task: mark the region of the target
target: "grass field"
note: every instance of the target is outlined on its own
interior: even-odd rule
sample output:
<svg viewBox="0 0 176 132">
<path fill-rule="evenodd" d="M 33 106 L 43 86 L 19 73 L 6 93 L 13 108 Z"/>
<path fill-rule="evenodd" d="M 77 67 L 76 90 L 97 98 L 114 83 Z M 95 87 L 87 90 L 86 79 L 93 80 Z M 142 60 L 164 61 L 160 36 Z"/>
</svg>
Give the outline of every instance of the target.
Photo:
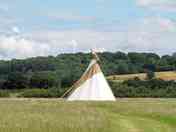
<svg viewBox="0 0 176 132">
<path fill-rule="evenodd" d="M 67 102 L 57 99 L 0 99 L 0 132 L 176 132 L 176 99 L 119 99 L 115 102 Z"/>
<path fill-rule="evenodd" d="M 138 74 L 131 74 L 121 75 L 117 75 L 109 76 L 108 79 L 113 80 L 119 80 L 120 81 L 132 79 L 136 77 L 138 77 L 143 80 L 146 79 L 146 74 L 145 73 L 142 73 Z M 176 80 L 176 72 L 172 71 L 168 71 L 170 72 L 156 72 L 156 78 L 166 80 Z"/>
</svg>

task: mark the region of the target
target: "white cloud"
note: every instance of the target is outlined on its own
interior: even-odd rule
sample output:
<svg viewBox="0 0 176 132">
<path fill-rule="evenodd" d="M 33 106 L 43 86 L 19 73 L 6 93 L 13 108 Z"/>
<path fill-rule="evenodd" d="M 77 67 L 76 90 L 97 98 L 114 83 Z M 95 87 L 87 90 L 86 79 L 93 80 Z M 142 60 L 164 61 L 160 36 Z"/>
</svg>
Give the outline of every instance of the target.
<svg viewBox="0 0 176 132">
<path fill-rule="evenodd" d="M 176 11 L 176 1 L 174 0 L 136 0 L 137 4 L 138 5 L 142 7 L 145 7 L 153 9 L 159 9 L 171 11 Z"/>
<path fill-rule="evenodd" d="M 23 35 L 23 37 L 7 36 L 0 36 L 0 53 L 1 59 L 18 58 L 23 58 L 37 56 L 58 55 L 56 54 L 67 52 L 73 52 L 73 45 L 69 45 L 72 40 L 76 40 L 76 51 L 81 51 L 86 52 L 90 51 L 90 49 L 94 48 L 103 49 L 112 50 L 113 47 L 115 52 L 116 49 L 117 51 L 116 43 L 117 39 L 114 37 L 118 34 L 116 33 L 101 32 L 90 30 L 69 30 L 65 31 L 48 31 L 34 32 L 30 34 Z"/>
<path fill-rule="evenodd" d="M 60 47 L 60 48 L 65 47 L 65 51 L 70 51 L 71 47 L 67 45 L 68 41 L 70 42 L 72 40 L 77 40 L 78 44 L 77 46 L 77 50 L 82 51 L 86 51 L 92 48 L 96 48 L 113 51 L 121 50 L 124 51 L 136 51 L 157 52 L 161 54 L 164 54 L 176 51 L 175 45 L 174 43 L 176 40 L 175 35 L 176 37 L 176 22 L 173 21 L 169 19 L 158 17 L 149 17 L 151 18 L 147 18 L 140 20 L 138 20 L 130 25 L 127 29 L 127 31 L 119 31 L 117 30 L 112 32 L 108 32 L 100 30 L 101 31 L 95 30 L 69 30 L 57 32 L 49 32 L 37 33 L 38 35 L 33 34 L 33 36 L 37 36 L 38 41 L 39 40 L 43 40 L 43 38 L 45 38 L 45 42 L 53 42 L 53 46 Z"/>
<path fill-rule="evenodd" d="M 72 49 L 73 49 L 73 53 L 75 53 L 77 48 L 78 44 L 76 40 L 73 40 L 69 43 Z"/>
<path fill-rule="evenodd" d="M 20 22 L 20 20 L 10 16 L 4 15 L 6 14 L 1 14 L 1 11 L 0 14 L 0 33 L 7 34 L 11 33 L 12 31 L 15 32 L 13 31 L 15 28 L 16 31 L 19 30 L 17 26 L 14 26 L 14 27 L 11 25 L 17 25 L 18 22 Z"/>
<path fill-rule="evenodd" d="M 1 59 L 18 58 L 20 59 L 29 57 L 36 56 L 40 55 L 43 56 L 48 54 L 50 49 L 49 45 L 41 43 L 38 43 L 34 41 L 25 39 L 24 38 L 20 38 L 11 36 L 10 37 L 6 36 L 1 36 L 0 39 L 0 55 Z"/>
<path fill-rule="evenodd" d="M 20 30 L 17 26 L 13 26 L 15 27 L 12 27 L 12 32 L 16 33 L 17 34 L 21 33 L 20 32 Z"/>
<path fill-rule="evenodd" d="M 39 56 L 56 55 L 60 53 L 67 52 L 73 52 L 73 47 L 74 45 L 74 50 L 87 52 L 91 49 L 97 49 L 103 51 L 118 51 L 118 50 L 126 52 L 130 51 L 145 52 L 156 52 L 162 54 L 169 54 L 176 51 L 176 45 L 175 47 L 176 37 L 176 22 L 169 19 L 158 17 L 150 17 L 152 18 L 147 18 L 140 20 L 135 21 L 135 22 L 128 26 L 127 30 L 121 31 L 115 30 L 117 31 L 104 31 L 96 29 L 97 30 L 77 29 L 68 30 L 52 31 L 54 30 L 46 31 L 45 30 L 39 31 L 35 31 L 27 34 L 23 34 L 21 37 L 9 36 L 0 36 L 0 56 L 2 59 L 17 58 L 23 58 L 35 56 Z M 70 44 L 73 40 L 74 44 Z"/>
<path fill-rule="evenodd" d="M 128 32 L 128 39 L 129 47 L 131 47 L 131 50 L 143 51 L 147 51 L 156 52 L 162 54 L 168 54 L 176 51 L 175 43 L 176 39 L 174 36 L 176 35 L 176 22 L 172 21 L 169 19 L 168 19 L 157 17 L 156 18 L 152 17 L 153 18 L 147 18 L 142 20 L 137 23 L 138 26 L 133 26 Z"/>
<path fill-rule="evenodd" d="M 36 40 L 41 42 L 45 42 L 50 43 L 51 46 L 56 49 L 60 49 L 61 52 L 68 52 L 72 51 L 73 44 L 72 46 L 70 43 L 72 40 L 76 40 L 76 46 L 78 51 L 87 51 L 91 49 L 96 47 L 109 49 L 110 50 L 112 48 L 105 44 L 106 43 L 110 43 L 111 45 L 114 44 L 115 46 L 115 35 L 119 34 L 115 32 L 101 32 L 93 30 L 90 30 L 82 29 L 80 30 L 73 30 L 55 31 L 42 31 L 33 33 L 26 35 L 27 37 L 32 38 Z"/>
</svg>

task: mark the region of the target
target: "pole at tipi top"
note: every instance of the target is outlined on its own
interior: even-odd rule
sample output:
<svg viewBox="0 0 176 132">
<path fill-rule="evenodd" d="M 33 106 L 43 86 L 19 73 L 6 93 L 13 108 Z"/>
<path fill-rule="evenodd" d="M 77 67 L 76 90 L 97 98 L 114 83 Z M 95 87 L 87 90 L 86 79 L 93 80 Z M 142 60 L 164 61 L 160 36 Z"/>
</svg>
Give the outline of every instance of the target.
<svg viewBox="0 0 176 132">
<path fill-rule="evenodd" d="M 100 60 L 97 54 L 95 49 L 91 49 L 91 52 L 93 56 L 93 59 L 97 60 L 95 61 L 100 61 Z"/>
</svg>

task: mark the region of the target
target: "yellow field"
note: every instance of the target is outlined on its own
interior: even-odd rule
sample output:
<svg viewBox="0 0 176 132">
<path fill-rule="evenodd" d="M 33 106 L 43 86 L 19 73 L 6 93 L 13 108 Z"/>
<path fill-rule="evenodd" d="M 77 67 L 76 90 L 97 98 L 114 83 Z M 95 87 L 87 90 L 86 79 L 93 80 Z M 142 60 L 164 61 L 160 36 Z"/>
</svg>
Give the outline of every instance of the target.
<svg viewBox="0 0 176 132">
<path fill-rule="evenodd" d="M 111 80 L 119 80 L 120 81 L 132 79 L 136 77 L 138 77 L 143 80 L 147 79 L 146 78 L 146 74 L 145 73 L 141 73 L 139 74 L 131 74 L 121 75 L 117 75 L 109 76 L 108 79 Z M 176 72 L 172 71 L 168 71 L 170 72 L 156 72 L 156 78 L 166 80 L 176 80 Z"/>
</svg>

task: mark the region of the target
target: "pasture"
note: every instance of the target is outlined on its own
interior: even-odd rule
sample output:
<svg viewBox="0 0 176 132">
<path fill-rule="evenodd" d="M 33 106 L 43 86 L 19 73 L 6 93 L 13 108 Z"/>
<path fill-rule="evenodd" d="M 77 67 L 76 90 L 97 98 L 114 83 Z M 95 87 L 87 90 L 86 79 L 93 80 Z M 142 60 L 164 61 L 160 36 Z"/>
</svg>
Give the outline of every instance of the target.
<svg viewBox="0 0 176 132">
<path fill-rule="evenodd" d="M 120 81 L 128 80 L 130 79 L 134 79 L 136 77 L 140 78 L 141 80 L 145 80 L 146 78 L 146 73 L 141 73 L 137 74 L 132 74 L 118 75 L 114 75 L 107 77 L 109 80 Z M 172 80 L 176 80 L 176 72 L 172 71 L 167 71 L 169 72 L 156 72 L 155 75 L 156 73 L 156 78 L 158 79 L 162 79 L 167 81 Z"/>
<path fill-rule="evenodd" d="M 16 99 L 11 98 L 7 99 L 0 99 L 0 132 L 176 132 L 176 99 L 144 99 L 140 98 L 136 99 L 119 99 L 115 102 L 68 102 L 58 99 Z"/>
</svg>

